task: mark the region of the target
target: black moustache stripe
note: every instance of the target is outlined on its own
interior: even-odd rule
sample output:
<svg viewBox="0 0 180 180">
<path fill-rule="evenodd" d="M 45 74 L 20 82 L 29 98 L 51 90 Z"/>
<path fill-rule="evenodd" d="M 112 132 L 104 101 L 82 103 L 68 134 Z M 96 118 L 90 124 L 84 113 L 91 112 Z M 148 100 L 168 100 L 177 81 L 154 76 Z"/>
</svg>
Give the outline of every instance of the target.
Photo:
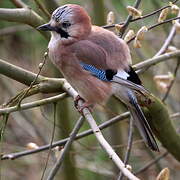
<svg viewBox="0 0 180 180">
<path fill-rule="evenodd" d="M 66 38 L 70 37 L 70 36 L 67 32 L 60 28 L 55 28 L 55 30 L 59 35 L 60 33 L 61 37 Z"/>
</svg>

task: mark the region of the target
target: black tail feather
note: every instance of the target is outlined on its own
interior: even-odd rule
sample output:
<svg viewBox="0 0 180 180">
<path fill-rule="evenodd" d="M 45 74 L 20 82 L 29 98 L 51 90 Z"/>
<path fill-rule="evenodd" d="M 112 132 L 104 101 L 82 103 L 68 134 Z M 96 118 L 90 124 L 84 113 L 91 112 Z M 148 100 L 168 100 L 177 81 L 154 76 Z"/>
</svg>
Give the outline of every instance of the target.
<svg viewBox="0 0 180 180">
<path fill-rule="evenodd" d="M 138 105 L 136 97 L 133 95 L 132 91 L 128 93 L 129 98 L 130 102 L 130 103 L 132 106 L 133 107 L 129 107 L 129 109 L 134 120 L 136 125 L 138 128 L 140 132 L 140 133 L 144 140 L 152 150 L 157 151 L 159 151 L 159 149 L 153 134 L 151 129 L 139 105 Z"/>
</svg>

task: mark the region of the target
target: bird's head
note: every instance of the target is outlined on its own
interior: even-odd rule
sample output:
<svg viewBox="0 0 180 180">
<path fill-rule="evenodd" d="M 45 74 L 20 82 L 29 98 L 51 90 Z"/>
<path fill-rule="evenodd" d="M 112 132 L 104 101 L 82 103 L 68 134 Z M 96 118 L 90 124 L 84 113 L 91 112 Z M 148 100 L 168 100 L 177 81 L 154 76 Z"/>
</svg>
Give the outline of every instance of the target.
<svg viewBox="0 0 180 180">
<path fill-rule="evenodd" d="M 44 24 L 38 27 L 39 30 L 47 31 L 51 31 L 53 36 L 57 38 L 62 41 L 63 41 L 64 44 L 68 44 L 85 38 L 88 36 L 91 30 L 91 22 L 90 18 L 87 13 L 81 6 L 73 4 L 68 4 L 60 7 L 55 10 L 52 15 L 51 18 L 50 22 L 46 24 Z"/>
</svg>

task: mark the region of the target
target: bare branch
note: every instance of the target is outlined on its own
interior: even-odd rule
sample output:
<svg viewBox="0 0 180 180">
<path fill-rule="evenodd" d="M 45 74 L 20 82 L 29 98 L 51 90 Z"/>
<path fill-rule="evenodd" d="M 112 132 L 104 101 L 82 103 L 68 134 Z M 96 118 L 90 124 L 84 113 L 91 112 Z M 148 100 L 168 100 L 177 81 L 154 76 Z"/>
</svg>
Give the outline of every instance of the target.
<svg viewBox="0 0 180 180">
<path fill-rule="evenodd" d="M 123 174 L 124 175 L 130 179 L 134 180 L 138 180 L 138 178 L 133 175 L 128 169 L 126 169 L 125 165 L 118 156 L 112 148 L 104 138 L 100 130 L 96 124 L 96 123 L 89 111 L 86 108 L 85 110 L 84 108 L 83 113 L 85 117 L 92 129 L 98 141 L 101 145 L 102 147 L 106 152 L 110 158 L 116 165 Z"/>
<path fill-rule="evenodd" d="M 173 27 L 172 27 L 170 32 L 168 36 L 163 44 L 163 45 L 159 51 L 154 55 L 157 56 L 158 56 L 164 53 L 168 47 L 176 33 L 176 28 L 174 24 Z M 177 17 L 180 17 L 180 12 L 179 12 Z"/>
<path fill-rule="evenodd" d="M 1 159 L 4 160 L 9 159 L 13 160 L 19 158 L 23 156 L 29 155 L 40 152 L 46 150 L 48 150 L 50 146 L 50 144 L 42 146 L 37 149 L 33 150 L 28 150 L 20 152 L 8 154 L 6 155 L 2 155 Z M 101 130 L 110 126 L 113 124 L 114 124 L 129 117 L 129 112 L 126 112 L 113 118 L 103 123 L 98 126 Z M 93 134 L 93 133 L 92 129 L 88 129 L 90 130 L 87 130 L 81 133 L 77 134 L 76 138 L 75 139 L 77 140 L 87 136 Z M 69 138 L 69 137 L 62 140 L 56 142 L 52 144 L 52 148 L 58 146 L 64 146 L 69 139 Z"/>
<path fill-rule="evenodd" d="M 149 27 L 148 26 L 148 31 L 163 24 L 169 23 L 173 21 L 173 20 L 180 19 L 180 17 L 173 17 L 175 18 L 168 19 L 162 22 L 158 23 L 155 24 Z M 136 35 L 130 39 L 127 43 L 129 43 L 135 39 L 136 37 Z"/>
<path fill-rule="evenodd" d="M 180 50 L 178 50 L 173 52 L 167 53 L 166 53 L 162 55 L 155 57 L 152 58 L 139 63 L 135 65 L 133 65 L 133 67 L 136 71 L 137 70 L 144 68 L 148 68 L 152 66 L 161 62 L 163 62 L 167 60 L 170 60 L 172 58 L 179 57 L 180 55 Z"/>
<path fill-rule="evenodd" d="M 177 61 L 177 64 L 174 71 L 173 76 L 174 78 L 171 82 L 166 93 L 165 94 L 162 100 L 162 102 L 164 102 L 168 96 L 173 85 L 174 84 L 177 73 L 178 69 L 180 65 L 180 57 Z"/>
<path fill-rule="evenodd" d="M 121 28 L 121 33 L 120 37 L 122 37 L 126 30 L 129 24 L 133 17 L 132 15 L 128 15 L 128 16 L 124 24 L 123 25 L 122 30 Z M 136 0 L 136 1 L 134 5 L 135 9 L 136 7 L 137 9 L 140 4 L 141 0 Z"/>
<path fill-rule="evenodd" d="M 164 9 L 168 8 L 169 7 L 171 6 L 169 5 L 167 5 L 150 13 L 138 18 L 132 19 L 131 18 L 130 22 L 134 22 L 144 19 L 148 17 L 152 17 L 151 16 L 156 14 L 163 10 Z M 113 25 L 108 25 L 102 26 L 103 28 L 107 28 L 106 29 L 115 27 L 116 24 L 111 24 Z M 122 22 L 117 24 L 121 25 L 124 25 L 126 23 L 124 22 Z M 180 0 L 174 0 L 172 3 L 174 4 Z"/>
<path fill-rule="evenodd" d="M 89 108 L 84 108 L 82 112 L 83 112 L 83 115 L 89 124 L 92 129 L 94 134 L 96 137 L 96 138 L 110 158 L 122 172 L 125 176 L 132 180 L 138 180 L 138 178 L 133 175 L 128 169 L 126 169 L 124 164 L 112 148 L 104 138 L 101 132 L 92 116 L 88 109 Z M 69 83 L 65 82 L 63 85 L 63 89 L 72 97 L 75 99 L 77 96 L 78 95 L 76 91 L 71 87 Z M 78 104 L 79 106 L 79 103 Z M 81 104 L 80 105 L 81 107 Z"/>
<path fill-rule="evenodd" d="M 84 122 L 84 118 L 81 116 L 75 125 L 70 135 L 69 139 L 65 145 L 64 149 L 61 151 L 63 151 L 62 153 L 55 164 L 50 173 L 48 176 L 47 180 L 53 180 L 55 176 L 57 173 L 57 172 L 60 168 L 65 157 L 65 155 L 69 150 L 73 142 L 74 141 L 77 134 Z"/>
<path fill-rule="evenodd" d="M 42 2 L 38 0 L 34 0 L 37 5 L 41 11 L 45 14 L 48 19 L 52 16 L 51 15 L 46 8 L 42 3 Z"/>
<path fill-rule="evenodd" d="M 148 30 L 150 30 L 154 28 L 163 24 L 170 23 L 174 20 L 179 19 L 180 19 L 180 17 L 175 17 L 170 19 L 164 20 L 164 21 L 153 25 L 148 28 Z"/>
<path fill-rule="evenodd" d="M 62 93 L 62 94 L 47 98 L 41 99 L 43 100 L 39 100 L 32 102 L 23 104 L 22 103 L 20 107 L 16 106 L 5 108 L 0 109 L 0 115 L 7 114 L 12 112 L 25 110 L 28 109 L 34 108 L 47 104 L 56 102 L 65 98 L 66 96 L 67 98 L 67 93 Z"/>
<path fill-rule="evenodd" d="M 43 180 L 43 178 L 45 174 L 46 168 L 47 170 L 48 163 L 50 156 L 51 153 L 52 155 L 52 144 L 54 140 L 55 133 L 56 121 L 56 107 L 57 103 L 54 103 L 54 111 L 53 115 L 54 113 L 53 124 L 52 137 L 51 136 L 49 149 L 48 156 L 47 157 L 45 166 L 41 177 L 41 180 Z"/>
<path fill-rule="evenodd" d="M 12 160 L 25 156 L 30 155 L 32 154 L 41 152 L 49 149 L 50 145 L 49 143 L 48 145 L 40 146 L 39 148 L 32 150 L 28 150 L 14 153 L 8 154 L 6 154 L 2 155 L 1 160 L 11 159 Z M 112 125 L 129 117 L 130 113 L 128 112 L 126 112 L 113 118 L 103 123 L 98 126 L 100 130 L 102 130 Z M 81 133 L 77 134 L 75 140 L 77 140 L 87 136 L 93 134 L 92 128 Z M 64 146 L 69 139 L 69 137 L 64 139 L 63 139 L 59 141 L 53 143 L 51 147 L 53 148 L 57 146 Z M 171 118 L 175 118 L 180 116 L 180 113 L 176 113 L 171 115 Z M 124 145 L 120 145 L 116 146 L 113 146 L 114 148 L 119 147 L 124 147 Z M 140 142 L 143 142 L 141 139 Z"/>
<path fill-rule="evenodd" d="M 174 113 L 172 116 L 171 114 L 171 118 L 179 118 L 180 116 L 180 112 L 176 112 L 178 113 Z"/>
<path fill-rule="evenodd" d="M 172 40 L 175 35 L 176 30 L 175 27 L 176 26 L 173 26 L 170 32 L 163 45 L 159 51 L 157 52 L 155 56 L 158 56 L 164 53 L 168 47 Z"/>
<path fill-rule="evenodd" d="M 138 18 L 132 19 L 131 22 L 133 22 L 144 19 L 151 16 L 156 14 L 163 10 L 164 9 L 168 8 L 169 7 L 171 6 L 169 5 L 167 5 L 165 6 L 150 13 Z M 180 0 L 176 0 L 171 3 L 174 4 Z"/>
<path fill-rule="evenodd" d="M 124 160 L 124 163 L 126 166 L 129 160 L 130 154 L 132 148 L 133 136 L 133 119 L 134 118 L 130 117 L 129 125 L 128 138 L 128 143 L 126 152 Z M 119 176 L 117 180 L 122 180 L 123 179 L 123 175 L 121 171 L 119 174 Z"/>
<path fill-rule="evenodd" d="M 16 8 L 12 9 L 4 8 L 0 8 L 0 20 L 3 20 L 13 22 L 17 22 L 30 25 L 31 26 L 35 28 L 36 28 L 40 25 L 44 23 L 45 23 L 43 19 L 35 12 L 32 9 L 28 8 Z M 48 34 L 43 32 L 39 31 L 45 38 L 48 38 Z"/>
<path fill-rule="evenodd" d="M 18 8 L 28 8 L 28 7 L 25 3 L 20 0 L 9 0 Z"/>
<path fill-rule="evenodd" d="M 24 69 L 9 63 L 1 59 L 0 60 L 0 74 L 2 74 L 10 78 L 22 83 L 26 85 L 30 85 L 33 80 L 35 79 L 36 75 L 36 74 L 29 71 L 25 70 Z M 43 78 L 42 76 L 39 76 L 37 82 L 41 82 L 39 81 L 43 80 Z M 17 73 L 14 73 L 15 72 Z"/>
<path fill-rule="evenodd" d="M 168 155 L 168 152 L 167 151 L 165 152 L 161 155 L 160 155 L 153 160 L 147 163 L 145 166 L 140 169 L 135 173 L 136 175 L 141 173 L 142 172 L 143 172 L 153 165 L 167 155 Z"/>
<path fill-rule="evenodd" d="M 22 101 L 33 87 L 34 83 L 35 85 L 38 79 L 38 77 L 39 77 L 43 67 L 45 64 L 48 54 L 48 52 L 45 52 L 44 54 L 44 58 L 42 63 L 40 64 L 39 65 L 39 70 L 36 76 L 33 81 L 32 81 L 30 85 L 26 90 L 25 92 L 24 90 L 24 94 L 21 94 L 23 95 L 19 97 L 17 107 L 18 105 L 18 109 L 19 108 Z"/>
<path fill-rule="evenodd" d="M 48 0 L 44 0 L 44 2 L 46 6 L 46 7 L 51 14 L 55 9 L 59 7 L 59 3 L 55 0 L 51 0 L 51 1 Z"/>
<path fill-rule="evenodd" d="M 36 76 L 36 74 L 19 67 L 11 64 L 4 60 L 0 59 L 0 74 L 2 74 L 10 78 L 29 86 Z M 136 70 L 151 66 L 167 60 L 175 57 L 179 57 L 180 55 L 180 50 L 175 51 L 170 53 L 167 53 L 163 55 L 156 57 L 154 57 L 152 58 L 137 64 L 133 66 L 135 69 Z M 49 88 L 49 92 L 57 92 L 58 89 L 61 88 L 61 84 L 63 83 L 62 79 L 52 78 L 48 78 L 41 76 L 39 76 L 37 80 L 37 83 L 46 81 L 47 82 L 43 84 L 42 82 L 41 87 L 43 89 L 42 85 L 47 86 L 48 86 L 48 83 L 52 83 L 53 84 L 49 84 Z M 48 88 L 46 88 L 46 93 L 48 93 Z M 53 91 L 53 87 L 55 90 Z M 14 73 L 15 72 L 17 73 Z"/>
</svg>

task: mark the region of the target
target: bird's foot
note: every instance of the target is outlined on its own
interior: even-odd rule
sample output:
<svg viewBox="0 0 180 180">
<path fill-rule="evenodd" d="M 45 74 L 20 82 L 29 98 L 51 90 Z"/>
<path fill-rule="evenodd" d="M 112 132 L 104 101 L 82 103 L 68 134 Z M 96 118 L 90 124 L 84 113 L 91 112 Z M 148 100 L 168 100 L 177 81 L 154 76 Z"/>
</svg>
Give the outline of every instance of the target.
<svg viewBox="0 0 180 180">
<path fill-rule="evenodd" d="M 74 105 L 76 109 L 77 109 L 79 113 L 83 114 L 83 110 L 86 108 L 88 108 L 91 113 L 92 111 L 92 104 L 90 104 L 86 102 L 85 101 L 82 97 L 78 95 L 78 97 L 77 95 L 75 99 L 74 100 Z M 83 103 L 80 107 L 78 104 L 78 101 L 81 100 L 83 101 Z"/>
<path fill-rule="evenodd" d="M 92 104 L 87 103 L 83 103 L 83 105 L 77 108 L 78 112 L 82 114 L 83 116 L 83 111 L 86 107 L 91 113 L 92 111 L 92 107 L 93 109 Z"/>
<path fill-rule="evenodd" d="M 84 104 L 85 100 L 79 95 L 77 95 L 74 100 L 74 105 L 76 109 L 80 108 L 78 106 L 78 101 L 81 100 L 82 100 Z"/>
</svg>

